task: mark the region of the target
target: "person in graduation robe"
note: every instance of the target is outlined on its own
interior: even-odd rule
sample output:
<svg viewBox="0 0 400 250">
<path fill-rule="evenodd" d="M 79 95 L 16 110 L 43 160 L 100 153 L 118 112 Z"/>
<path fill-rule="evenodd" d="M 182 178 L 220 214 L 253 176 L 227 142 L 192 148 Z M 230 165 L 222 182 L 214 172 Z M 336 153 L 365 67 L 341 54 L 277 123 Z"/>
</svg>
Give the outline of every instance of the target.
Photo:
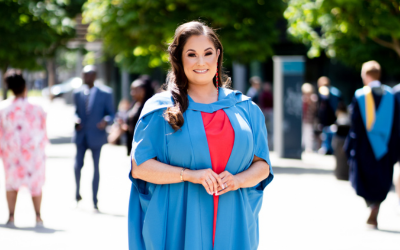
<svg viewBox="0 0 400 250">
<path fill-rule="evenodd" d="M 395 101 L 397 105 L 399 111 L 400 109 L 400 84 L 397 84 L 397 85 L 393 87 L 393 92 L 395 96 Z M 399 202 L 397 208 L 398 213 L 400 214 L 400 176 L 397 177 L 396 186 L 396 192 L 399 199 Z M 398 161 L 400 165 L 400 150 L 399 148 L 398 155 Z M 399 129 L 399 133 L 398 140 L 400 144 L 400 127 Z M 399 127 L 400 125 L 400 120 L 399 122 Z"/>
<path fill-rule="evenodd" d="M 380 75 L 380 65 L 375 61 L 370 61 L 363 64 L 362 71 L 362 76 L 364 87 L 356 91 L 352 103 L 351 128 L 345 146 L 346 153 L 349 160 L 350 172 L 350 180 L 353 187 L 358 195 L 364 198 L 371 211 L 367 224 L 376 228 L 379 224 L 377 219 L 380 205 L 385 199 L 392 185 L 394 164 L 396 163 L 398 153 L 399 109 L 395 104 L 394 96 L 391 88 L 383 84 L 379 81 Z"/>
<path fill-rule="evenodd" d="M 142 250 L 189 250 L 226 250 L 253 250 L 257 249 L 259 240 L 259 227 L 258 214 L 261 208 L 264 188 L 274 179 L 269 156 L 267 133 L 264 117 L 258 106 L 242 93 L 224 88 L 222 73 L 222 60 L 223 48 L 218 38 L 212 29 L 199 22 L 189 22 L 178 27 L 174 39 L 169 48 L 171 67 L 168 77 L 168 91 L 156 95 L 147 101 L 143 109 L 135 130 L 131 155 L 132 169 L 130 175 L 132 185 L 130 197 L 128 219 L 129 249 Z"/>
</svg>

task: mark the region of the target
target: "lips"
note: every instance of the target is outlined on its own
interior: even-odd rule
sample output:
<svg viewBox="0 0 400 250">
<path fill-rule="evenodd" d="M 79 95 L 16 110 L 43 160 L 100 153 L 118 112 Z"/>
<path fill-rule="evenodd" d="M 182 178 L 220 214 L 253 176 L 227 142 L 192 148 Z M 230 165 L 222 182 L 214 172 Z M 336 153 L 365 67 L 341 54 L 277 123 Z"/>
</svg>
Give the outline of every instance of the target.
<svg viewBox="0 0 400 250">
<path fill-rule="evenodd" d="M 203 69 L 205 70 L 193 70 L 194 72 L 200 74 L 204 74 L 208 72 L 208 69 Z"/>
</svg>

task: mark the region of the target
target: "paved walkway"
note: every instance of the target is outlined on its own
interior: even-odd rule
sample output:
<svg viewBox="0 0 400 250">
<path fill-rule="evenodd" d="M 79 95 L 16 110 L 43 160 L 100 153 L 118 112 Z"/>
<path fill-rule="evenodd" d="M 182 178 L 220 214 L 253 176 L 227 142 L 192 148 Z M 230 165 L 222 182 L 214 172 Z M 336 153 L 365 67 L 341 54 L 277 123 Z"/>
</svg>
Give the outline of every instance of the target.
<svg viewBox="0 0 400 250">
<path fill-rule="evenodd" d="M 42 100 L 36 100 L 46 108 L 48 113 L 48 131 L 52 144 L 47 147 L 48 154 L 42 213 L 46 228 L 40 229 L 35 228 L 33 207 L 27 190 L 21 190 L 17 203 L 16 216 L 16 228 L 7 228 L 5 224 L 8 212 L 5 196 L 3 167 L 0 165 L 0 249 L 24 250 L 29 249 L 40 250 L 127 249 L 127 211 L 130 186 L 130 182 L 127 177 L 130 166 L 125 147 L 107 145 L 103 148 L 100 166 L 101 179 L 99 194 L 99 202 L 100 214 L 93 213 L 92 206 L 91 182 L 93 167 L 90 153 L 86 154 L 85 165 L 82 174 L 82 193 L 83 199 L 78 208 L 73 208 L 75 186 L 73 168 L 74 157 L 76 150 L 70 139 L 73 130 L 72 117 L 74 110 L 71 106 L 66 106 L 59 99 L 50 104 Z M 275 180 L 267 187 L 260 216 L 260 249 L 284 250 L 301 249 L 314 250 L 329 249 L 341 250 L 352 249 L 390 250 L 400 248 L 400 217 L 395 212 L 394 207 L 397 202 L 396 194 L 392 191 L 383 205 L 379 219 L 381 230 L 367 230 L 364 225 L 368 212 L 362 199 L 355 195 L 348 182 L 338 181 L 333 177 L 334 161 L 333 157 L 313 154 L 304 155 L 302 161 L 296 160 L 278 159 L 272 152 L 271 157 L 275 173 Z"/>
</svg>

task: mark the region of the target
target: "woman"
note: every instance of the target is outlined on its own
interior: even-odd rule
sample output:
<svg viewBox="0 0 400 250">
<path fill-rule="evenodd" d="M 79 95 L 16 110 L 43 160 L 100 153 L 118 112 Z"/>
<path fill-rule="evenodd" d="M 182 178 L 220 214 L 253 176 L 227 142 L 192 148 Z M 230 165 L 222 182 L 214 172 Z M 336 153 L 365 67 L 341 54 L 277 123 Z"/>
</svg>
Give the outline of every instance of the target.
<svg viewBox="0 0 400 250">
<path fill-rule="evenodd" d="M 128 156 L 131 152 L 135 126 L 139 119 L 140 114 L 143 108 L 146 101 L 154 95 L 154 90 L 150 78 L 147 76 L 143 76 L 131 83 L 131 89 L 130 93 L 134 103 L 127 113 L 127 120 L 126 125 L 121 127 L 126 131 L 127 137 L 127 150 Z"/>
<path fill-rule="evenodd" d="M 38 226 L 43 224 L 40 213 L 40 209 L 42 197 L 42 188 L 45 178 L 45 154 L 44 150 L 47 142 L 46 129 L 46 115 L 42 108 L 28 102 L 26 97 L 27 93 L 26 84 L 24 79 L 20 72 L 14 70 L 7 72 L 5 77 L 5 81 L 8 87 L 14 93 L 15 97 L 1 102 L 0 107 L 0 152 L 5 170 L 6 181 L 7 199 L 9 210 L 9 216 L 8 225 L 14 225 L 14 215 L 16 200 L 20 187 L 25 186 L 30 190 L 36 214 L 36 222 Z"/>
<path fill-rule="evenodd" d="M 189 22 L 178 27 L 173 40 L 168 49 L 171 69 L 168 75 L 168 91 L 155 95 L 145 104 L 135 130 L 132 152 L 132 169 L 130 177 L 133 183 L 131 191 L 129 210 L 129 249 L 159 249 L 172 250 L 189 249 L 193 250 L 202 249 L 229 250 L 258 249 L 258 214 L 261 208 L 263 189 L 274 179 L 270 165 L 267 137 L 264 116 L 259 108 L 240 92 L 223 88 L 227 82 L 222 75 L 223 48 L 218 38 L 212 29 L 199 22 Z"/>
</svg>

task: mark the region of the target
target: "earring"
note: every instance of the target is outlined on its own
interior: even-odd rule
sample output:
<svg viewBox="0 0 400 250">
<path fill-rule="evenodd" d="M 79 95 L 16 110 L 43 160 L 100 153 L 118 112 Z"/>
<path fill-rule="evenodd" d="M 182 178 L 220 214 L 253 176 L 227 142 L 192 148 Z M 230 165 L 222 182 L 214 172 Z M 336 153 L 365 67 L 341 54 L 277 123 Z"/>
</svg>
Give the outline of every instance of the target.
<svg viewBox="0 0 400 250">
<path fill-rule="evenodd" d="M 217 67 L 216 77 L 216 81 L 217 89 L 219 85 L 218 74 L 218 65 Z"/>
</svg>

